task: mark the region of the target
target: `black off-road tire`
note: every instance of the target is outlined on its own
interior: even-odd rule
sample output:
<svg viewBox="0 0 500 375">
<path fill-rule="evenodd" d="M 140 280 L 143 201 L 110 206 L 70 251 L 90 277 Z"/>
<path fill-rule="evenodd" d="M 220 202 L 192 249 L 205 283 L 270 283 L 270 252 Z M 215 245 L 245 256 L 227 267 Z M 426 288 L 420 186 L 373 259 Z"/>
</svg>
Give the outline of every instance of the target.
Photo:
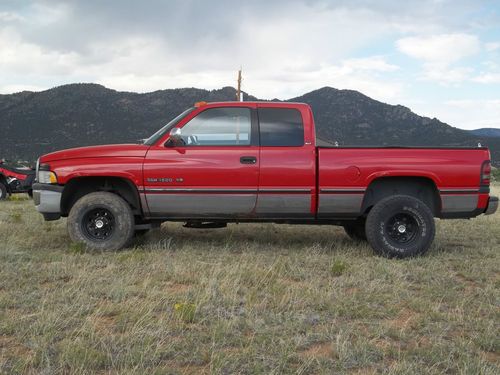
<svg viewBox="0 0 500 375">
<path fill-rule="evenodd" d="M 83 243 L 90 249 L 103 251 L 108 250 L 118 250 L 126 246 L 133 237 L 135 225 L 134 218 L 130 207 L 126 201 L 119 196 L 115 194 L 107 192 L 94 192 L 86 195 L 79 199 L 72 207 L 68 217 L 67 224 L 68 231 L 71 238 L 74 242 Z"/>
<path fill-rule="evenodd" d="M 345 224 L 343 227 L 346 233 L 352 240 L 357 241 L 367 241 L 366 233 L 365 228 L 366 220 L 365 218 L 361 218 L 356 220 L 351 223 Z"/>
<path fill-rule="evenodd" d="M 7 199 L 8 195 L 7 187 L 1 182 L 0 183 L 0 200 L 4 200 Z"/>
<path fill-rule="evenodd" d="M 424 254 L 429 248 L 433 241 L 435 233 L 435 226 L 433 214 L 426 204 L 419 200 L 411 196 L 401 195 L 396 195 L 382 200 L 375 205 L 369 213 L 366 222 L 366 233 L 368 241 L 377 254 L 390 258 L 403 258 L 412 257 Z"/>
</svg>

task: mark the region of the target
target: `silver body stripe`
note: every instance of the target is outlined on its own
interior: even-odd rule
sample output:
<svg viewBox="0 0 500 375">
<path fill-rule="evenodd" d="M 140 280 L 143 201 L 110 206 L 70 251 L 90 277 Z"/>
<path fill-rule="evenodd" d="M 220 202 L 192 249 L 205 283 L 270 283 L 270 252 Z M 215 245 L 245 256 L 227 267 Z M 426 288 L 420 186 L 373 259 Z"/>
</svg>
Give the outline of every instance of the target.
<svg viewBox="0 0 500 375">
<path fill-rule="evenodd" d="M 440 193 L 444 194 L 449 193 L 462 193 L 460 192 L 469 193 L 479 193 L 479 189 L 471 189 L 467 188 L 463 189 L 455 188 L 457 189 L 439 189 Z"/>
<path fill-rule="evenodd" d="M 321 188 L 320 191 L 320 193 L 340 193 L 338 194 L 346 193 L 363 193 L 367 190 L 365 189 L 360 188 L 346 189 L 341 189 L 335 188 L 337 189 L 325 188 Z"/>
<path fill-rule="evenodd" d="M 248 189 L 244 188 L 240 189 L 231 189 L 209 188 L 146 188 L 143 190 L 147 193 L 148 192 L 152 192 L 175 193 L 232 193 L 241 193 L 239 192 L 248 193 L 257 193 L 258 189 Z"/>
<path fill-rule="evenodd" d="M 257 191 L 260 193 L 285 193 L 283 194 L 290 193 L 311 193 L 312 189 L 294 188 L 286 189 L 288 188 L 262 188 Z"/>
<path fill-rule="evenodd" d="M 294 188 L 287 189 L 285 188 L 280 188 L 248 189 L 244 188 L 240 189 L 208 188 L 146 188 L 140 191 L 142 192 L 146 192 L 185 193 L 238 193 L 242 192 L 255 193 L 259 192 L 260 193 L 311 193 L 312 189 Z"/>
</svg>

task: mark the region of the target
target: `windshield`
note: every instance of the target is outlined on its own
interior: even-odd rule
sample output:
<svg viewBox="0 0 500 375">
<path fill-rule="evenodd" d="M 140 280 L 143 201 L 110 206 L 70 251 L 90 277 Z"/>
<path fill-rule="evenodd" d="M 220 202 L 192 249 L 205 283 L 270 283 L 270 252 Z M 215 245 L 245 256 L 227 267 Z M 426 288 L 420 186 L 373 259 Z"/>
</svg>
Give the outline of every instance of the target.
<svg viewBox="0 0 500 375">
<path fill-rule="evenodd" d="M 157 142 L 160 139 L 182 119 L 187 115 L 192 112 L 195 108 L 189 108 L 173 119 L 144 142 L 145 145 L 149 145 L 150 146 Z"/>
</svg>

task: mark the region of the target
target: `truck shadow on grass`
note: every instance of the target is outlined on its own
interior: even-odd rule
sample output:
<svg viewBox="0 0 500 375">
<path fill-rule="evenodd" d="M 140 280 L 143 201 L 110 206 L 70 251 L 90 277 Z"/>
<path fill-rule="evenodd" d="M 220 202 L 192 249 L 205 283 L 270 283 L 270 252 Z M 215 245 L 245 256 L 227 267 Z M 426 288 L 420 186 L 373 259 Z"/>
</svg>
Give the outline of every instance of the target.
<svg viewBox="0 0 500 375">
<path fill-rule="evenodd" d="M 270 224 L 230 224 L 227 228 L 217 229 L 188 229 L 177 223 L 163 224 L 160 229 L 152 231 L 143 237 L 136 239 L 129 248 L 146 251 L 179 251 L 195 249 L 210 252 L 229 251 L 235 253 L 249 251 L 266 253 L 271 252 L 294 252 L 308 254 L 312 252 L 343 254 L 362 257 L 375 255 L 367 242 L 353 240 L 346 235 L 342 227 L 334 226 L 314 226 Z M 467 253 L 477 256 L 500 244 L 500 238 L 493 233 L 489 236 L 482 236 L 479 227 L 486 225 L 479 219 L 472 225 L 478 229 L 464 228 L 470 226 L 466 221 L 455 222 L 455 224 L 439 222 L 434 242 L 426 256 L 444 256 Z M 478 235 L 470 234 L 471 230 Z"/>
<path fill-rule="evenodd" d="M 232 225 L 222 229 L 187 229 L 178 224 L 168 224 L 157 230 L 152 231 L 143 237 L 136 239 L 131 247 L 141 250 L 160 250 L 179 251 L 191 249 L 198 249 L 202 251 L 228 251 L 236 253 L 248 251 L 258 252 L 289 251 L 309 253 L 316 252 L 363 254 L 372 253 L 367 243 L 354 241 L 345 234 L 342 228 L 333 226 L 329 227 L 258 224 Z"/>
</svg>

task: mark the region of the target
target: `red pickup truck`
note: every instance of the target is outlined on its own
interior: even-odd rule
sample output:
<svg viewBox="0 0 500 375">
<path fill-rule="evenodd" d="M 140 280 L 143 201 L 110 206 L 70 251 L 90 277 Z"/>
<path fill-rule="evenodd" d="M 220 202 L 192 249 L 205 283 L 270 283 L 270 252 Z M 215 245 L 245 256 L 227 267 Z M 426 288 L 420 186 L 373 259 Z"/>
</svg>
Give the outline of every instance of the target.
<svg viewBox="0 0 500 375">
<path fill-rule="evenodd" d="M 226 226 L 230 222 L 269 222 L 295 224 L 339 225 L 344 227 L 348 235 L 359 240 L 367 240 L 377 253 L 389 257 L 405 257 L 423 254 L 429 249 L 435 234 L 434 218 L 468 218 L 496 212 L 499 198 L 490 196 L 490 154 L 486 148 L 422 148 L 340 147 L 316 140 L 313 116 L 310 106 L 300 103 L 251 102 L 205 103 L 201 102 L 179 115 L 142 144 L 98 146 L 65 150 L 44 155 L 38 160 L 36 182 L 33 187 L 35 205 L 48 221 L 68 216 L 67 225 L 71 239 L 94 249 L 113 250 L 126 246 L 133 237 L 167 221 L 180 221 L 193 228 L 214 228 Z"/>
</svg>

